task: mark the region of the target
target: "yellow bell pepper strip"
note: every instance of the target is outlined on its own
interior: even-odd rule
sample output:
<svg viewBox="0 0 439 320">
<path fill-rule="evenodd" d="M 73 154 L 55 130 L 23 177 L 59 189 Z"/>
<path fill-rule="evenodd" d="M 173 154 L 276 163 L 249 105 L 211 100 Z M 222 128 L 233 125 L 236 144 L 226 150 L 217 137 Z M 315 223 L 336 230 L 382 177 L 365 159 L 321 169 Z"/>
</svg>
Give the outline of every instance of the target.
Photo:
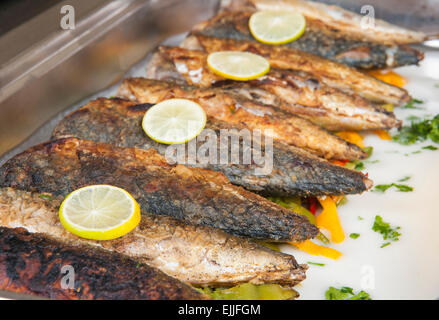
<svg viewBox="0 0 439 320">
<path fill-rule="evenodd" d="M 406 79 L 400 75 L 392 71 L 372 70 L 373 71 L 369 71 L 369 74 L 374 77 L 382 81 L 387 83 L 398 87 L 402 87 L 407 83 L 407 79 Z"/>
<path fill-rule="evenodd" d="M 319 245 L 309 240 L 304 241 L 296 243 L 290 243 L 299 249 L 308 253 L 309 254 L 317 256 L 322 256 L 336 260 L 343 255 L 342 254 L 342 253 L 335 249 Z"/>
<path fill-rule="evenodd" d="M 375 130 L 373 131 L 380 139 L 385 140 L 392 140 L 392 138 L 389 133 L 385 130 Z"/>
<path fill-rule="evenodd" d="M 386 111 L 391 112 L 395 111 L 394 110 L 394 105 L 392 104 L 384 104 L 380 106 L 383 107 Z"/>
<path fill-rule="evenodd" d="M 323 210 L 316 218 L 316 223 L 319 228 L 324 228 L 331 233 L 331 240 L 335 243 L 340 243 L 344 241 L 345 237 L 337 212 L 336 203 L 331 197 L 327 196 L 325 197 L 319 197 L 318 200 L 322 206 Z"/>
<path fill-rule="evenodd" d="M 363 138 L 361 135 L 354 131 L 341 131 L 334 134 L 345 140 L 360 147 L 360 148 L 364 148 L 363 139 Z"/>
</svg>

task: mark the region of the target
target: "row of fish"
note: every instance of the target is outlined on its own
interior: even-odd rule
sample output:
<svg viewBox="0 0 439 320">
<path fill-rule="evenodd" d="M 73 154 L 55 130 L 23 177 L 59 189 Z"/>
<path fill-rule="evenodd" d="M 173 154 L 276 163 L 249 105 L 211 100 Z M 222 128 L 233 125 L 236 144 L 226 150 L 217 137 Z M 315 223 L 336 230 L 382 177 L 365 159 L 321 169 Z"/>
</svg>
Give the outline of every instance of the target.
<svg viewBox="0 0 439 320">
<path fill-rule="evenodd" d="M 249 282 L 255 284 L 278 284 L 291 287 L 305 279 L 306 265 L 298 264 L 293 256 L 271 250 L 251 240 L 298 242 L 316 237 L 320 231 L 306 217 L 271 202 L 261 195 L 309 197 L 313 196 L 355 194 L 371 189 L 372 183 L 364 174 L 333 164 L 327 160 L 358 160 L 368 156 L 362 149 L 334 135 L 331 131 L 399 128 L 402 123 L 381 104 L 399 104 L 411 98 L 405 90 L 382 82 L 354 68 L 377 68 L 419 63 L 423 54 L 406 45 L 424 39 L 422 34 L 411 32 L 377 21 L 377 37 L 351 24 L 356 18 L 350 13 L 321 4 L 295 0 L 241 0 L 223 2 L 223 10 L 215 17 L 198 25 L 179 47 L 160 47 L 150 61 L 146 78 L 125 79 L 119 89 L 118 98 L 94 100 L 64 118 L 53 131 L 52 140 L 29 149 L 6 162 L 0 169 L 0 289 L 55 298 L 80 299 L 201 299 L 208 298 L 187 285 L 226 287 Z M 207 128 L 217 143 L 212 151 L 216 156 L 224 152 L 220 133 L 227 128 L 230 139 L 238 142 L 240 160 L 245 154 L 268 153 L 267 137 L 272 139 L 272 170 L 263 174 L 255 173 L 265 165 L 251 158 L 249 163 L 206 162 L 192 156 L 204 150 L 204 141 L 196 139 L 184 145 L 182 157 L 174 157 L 175 163 L 169 161 L 169 147 L 150 139 L 141 128 L 142 117 L 151 106 L 168 98 L 184 98 L 198 102 L 207 114 Z M 121 238 L 103 242 L 82 239 L 66 231 L 59 222 L 58 211 L 62 199 L 77 188 L 94 184 L 108 184 L 124 188 L 138 201 L 142 210 L 141 222 L 135 230 Z M 301 38 L 289 45 L 272 47 L 255 42 L 248 30 L 247 23 L 251 12 L 268 8 L 299 9 L 307 18 L 307 30 Z M 268 59 L 272 68 L 267 75 L 246 83 L 233 82 L 211 73 L 206 62 L 208 53 L 224 50 L 251 51 Z M 74 290 L 67 291 L 59 287 L 60 277 L 56 268 L 61 265 L 73 265 L 79 280 Z M 262 129 L 267 139 L 247 144 L 242 133 Z M 225 151 L 229 159 L 235 155 L 228 143 Z M 335 19 L 329 12 L 337 12 L 339 19 Z"/>
</svg>

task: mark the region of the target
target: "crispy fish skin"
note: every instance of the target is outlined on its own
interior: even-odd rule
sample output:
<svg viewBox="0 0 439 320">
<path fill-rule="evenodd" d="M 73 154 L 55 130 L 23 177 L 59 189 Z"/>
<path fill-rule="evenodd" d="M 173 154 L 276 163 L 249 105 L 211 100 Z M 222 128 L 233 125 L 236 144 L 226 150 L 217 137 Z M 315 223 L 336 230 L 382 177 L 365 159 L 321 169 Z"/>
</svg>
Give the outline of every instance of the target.
<svg viewBox="0 0 439 320">
<path fill-rule="evenodd" d="M 231 86 L 234 92 L 261 103 L 275 106 L 283 110 L 307 119 L 314 123 L 332 131 L 355 130 L 369 130 L 388 129 L 401 126 L 401 121 L 397 120 L 392 112 L 388 112 L 364 98 L 347 94 L 341 91 L 326 85 L 305 72 L 271 69 L 269 73 L 245 84 L 229 81 L 211 71 L 207 66 L 207 55 L 204 51 L 186 49 L 178 47 L 171 47 L 161 46 L 148 66 L 148 78 L 162 80 L 185 81 L 189 84 L 204 87 L 220 86 L 224 89 Z"/>
<path fill-rule="evenodd" d="M 111 253 L 95 247 L 86 246 L 68 245 L 41 234 L 30 233 L 21 228 L 15 229 L 0 227 L 0 289 L 18 293 L 33 295 L 46 298 L 72 300 L 120 300 L 124 299 L 161 300 L 179 300 L 183 299 L 198 300 L 207 298 L 189 286 L 151 267 L 116 253 Z M 67 265 L 74 267 L 74 289 L 62 289 L 62 278 L 66 275 L 62 268 Z"/>
<path fill-rule="evenodd" d="M 113 185 L 127 190 L 138 202 L 142 209 L 153 214 L 168 215 L 193 225 L 207 225 L 235 235 L 251 237 L 257 239 L 275 241 L 302 241 L 317 236 L 318 230 L 306 218 L 283 208 L 262 197 L 231 184 L 223 174 L 208 170 L 191 168 L 180 165 L 170 165 L 154 149 L 146 150 L 114 147 L 110 145 L 71 138 L 67 138 L 42 144 L 29 149 L 6 162 L 0 169 L 0 187 L 13 187 L 24 190 L 38 192 L 47 192 L 65 196 L 83 186 L 99 184 Z"/>
<path fill-rule="evenodd" d="M 120 238 L 107 241 L 97 241 L 80 238 L 64 229 L 59 220 L 58 211 L 63 198 L 52 196 L 51 200 L 41 198 L 41 194 L 28 192 L 11 188 L 0 188 L 0 226 L 12 228 L 23 228 L 32 233 L 44 234 L 64 243 L 68 244 L 72 243 L 90 246 L 125 255 L 132 259 L 156 268 L 169 275 L 181 281 L 197 286 L 217 286 L 226 287 L 249 282 L 255 284 L 275 283 L 288 286 L 292 286 L 305 279 L 306 265 L 299 265 L 293 256 L 269 249 L 250 240 L 229 235 L 221 231 L 206 227 L 196 227 L 185 224 L 178 220 L 165 216 L 161 216 L 144 213 L 140 223 L 133 231 Z"/>
<path fill-rule="evenodd" d="M 306 22 L 306 28 L 304 34 L 296 40 L 282 46 L 299 50 L 354 67 L 364 69 L 372 69 L 393 68 L 408 65 L 417 65 L 424 57 L 423 53 L 420 51 L 405 45 L 389 45 L 371 41 L 367 41 L 356 38 L 352 38 L 349 34 L 342 33 L 337 30 L 327 28 L 322 21 L 311 17 L 307 17 Z M 250 17 L 254 12 L 250 11 L 225 11 L 195 27 L 194 31 L 198 32 L 206 36 L 221 38 L 230 38 L 235 40 L 252 41 L 257 41 L 252 35 L 249 29 L 248 25 Z"/>
<path fill-rule="evenodd" d="M 362 173 L 331 164 L 300 149 L 275 143 L 273 147 L 273 169 L 271 173 L 262 176 L 255 174 L 255 169 L 262 167 L 253 161 L 249 164 L 239 163 L 222 164 L 218 161 L 204 163 L 198 160 L 189 166 L 208 169 L 222 172 L 233 184 L 242 186 L 248 190 L 269 195 L 296 196 L 306 197 L 312 196 L 360 193 L 368 189 L 372 183 Z M 146 136 L 140 124 L 145 113 L 151 106 L 151 104 L 137 105 L 133 102 L 121 99 L 107 99 L 101 98 L 87 104 L 83 107 L 67 116 L 60 122 L 54 130 L 52 138 L 57 139 L 67 137 L 71 137 L 116 145 L 122 147 L 132 147 L 144 149 L 155 149 L 162 155 L 166 154 L 167 146 L 159 143 Z M 206 129 L 214 130 L 217 138 L 217 155 L 221 154 L 220 139 L 221 129 L 232 129 L 230 125 L 208 117 Z M 242 140 L 237 139 L 239 142 L 240 160 L 244 152 L 255 154 L 253 150 L 256 146 L 246 146 Z M 204 140 L 197 140 L 196 153 L 204 144 Z M 242 127 L 232 127 L 241 131 Z M 189 149 L 186 143 L 186 154 Z M 261 145 L 260 150 L 264 150 Z"/>
<path fill-rule="evenodd" d="M 378 42 L 391 45 L 394 44 L 407 44 L 420 43 L 428 40 L 428 36 L 424 33 L 406 29 L 389 23 L 379 19 L 374 18 L 374 26 L 362 27 L 361 22 L 364 16 L 358 14 L 334 5 L 330 5 L 315 1 L 293 0 L 232 0 L 226 8 L 237 10 L 241 10 L 243 6 L 247 8 L 256 8 L 259 10 L 286 10 L 302 13 L 307 19 L 315 19 L 321 21 L 325 28 L 352 38 L 364 41 Z"/>
<path fill-rule="evenodd" d="M 262 105 L 231 92 L 227 93 L 221 88 L 199 88 L 183 86 L 176 83 L 142 78 L 130 78 L 123 81 L 119 90 L 119 95 L 126 98 L 131 99 L 139 103 L 157 103 L 169 98 L 184 98 L 198 102 L 205 110 L 207 115 L 228 123 L 245 125 L 252 130 L 272 130 L 272 136 L 274 140 L 304 149 L 326 159 L 339 159 L 354 160 L 363 159 L 368 156 L 361 148 L 346 141 L 313 124 L 309 121 L 268 105 Z"/>
<path fill-rule="evenodd" d="M 383 82 L 356 69 L 333 61 L 322 58 L 306 52 L 290 48 L 264 45 L 257 42 L 245 41 L 241 41 L 230 39 L 219 39 L 198 34 L 194 34 L 197 41 L 192 37 L 184 41 L 181 46 L 190 49 L 197 49 L 200 44 L 208 53 L 227 50 L 248 51 L 262 56 L 268 59 L 273 68 L 301 71 L 306 72 L 314 77 L 319 81 L 331 87 L 336 88 L 349 94 L 355 94 L 374 102 L 379 103 L 388 103 L 397 105 L 410 100 L 410 97 L 406 90 Z M 193 47 L 196 42 L 197 46 Z"/>
</svg>

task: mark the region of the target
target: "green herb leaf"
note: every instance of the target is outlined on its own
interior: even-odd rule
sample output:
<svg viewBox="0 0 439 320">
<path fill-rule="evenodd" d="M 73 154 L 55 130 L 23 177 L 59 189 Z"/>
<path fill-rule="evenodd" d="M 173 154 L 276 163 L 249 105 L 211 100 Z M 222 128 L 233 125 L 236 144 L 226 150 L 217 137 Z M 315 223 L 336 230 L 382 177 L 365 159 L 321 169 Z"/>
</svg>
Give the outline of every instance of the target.
<svg viewBox="0 0 439 320">
<path fill-rule="evenodd" d="M 389 188 L 394 187 L 396 188 L 398 192 L 410 192 L 414 190 L 413 187 L 407 185 L 391 183 L 392 184 L 384 184 L 376 185 L 373 190 L 373 191 L 377 192 L 381 192 L 383 193 L 389 189 Z"/>
<path fill-rule="evenodd" d="M 326 265 L 322 263 L 310 262 L 306 262 L 311 265 L 321 266 L 322 267 Z"/>
<path fill-rule="evenodd" d="M 407 104 L 402 107 L 402 108 L 407 109 L 419 109 L 419 107 L 416 107 L 415 104 L 420 104 L 424 103 L 424 101 L 417 99 L 414 99 L 410 100 Z"/>
<path fill-rule="evenodd" d="M 374 223 L 372 227 L 372 230 L 381 234 L 382 235 L 384 240 L 397 241 L 399 240 L 399 236 L 401 236 L 401 233 L 399 233 L 400 227 L 393 227 L 388 223 L 383 221 L 382 217 L 377 215 L 375 219 Z M 383 248 L 387 246 L 390 245 L 390 242 L 386 242 L 380 247 Z"/>
<path fill-rule="evenodd" d="M 438 148 L 434 146 L 431 145 L 427 146 L 426 146 L 421 149 L 432 150 L 433 151 L 438 150 Z"/>
<path fill-rule="evenodd" d="M 403 178 L 398 180 L 398 182 L 403 182 L 407 181 L 412 177 L 408 176 L 406 176 Z"/>
<path fill-rule="evenodd" d="M 405 126 L 401 129 L 399 133 L 395 135 L 392 139 L 397 142 L 404 145 L 409 145 L 418 142 L 427 140 L 429 137 L 434 143 L 439 143 L 439 114 L 432 119 L 428 119 L 421 121 L 412 121 L 410 126 Z"/>
<path fill-rule="evenodd" d="M 350 238 L 355 239 L 356 239 L 361 235 L 358 233 L 351 233 L 350 236 Z"/>
<path fill-rule="evenodd" d="M 338 289 L 334 287 L 331 287 L 326 291 L 325 296 L 327 300 L 371 300 L 370 296 L 367 292 L 363 291 L 361 291 L 356 294 L 354 292 L 352 288 L 347 287 L 343 287 L 339 289 Z"/>
<path fill-rule="evenodd" d="M 369 147 L 364 147 L 363 150 L 364 151 L 368 154 L 368 158 L 369 157 L 371 156 L 373 152 L 373 147 L 371 146 L 367 146 Z"/>
<path fill-rule="evenodd" d="M 358 216 L 358 220 L 361 220 L 359 221 L 364 220 L 364 218 L 360 216 Z"/>
</svg>

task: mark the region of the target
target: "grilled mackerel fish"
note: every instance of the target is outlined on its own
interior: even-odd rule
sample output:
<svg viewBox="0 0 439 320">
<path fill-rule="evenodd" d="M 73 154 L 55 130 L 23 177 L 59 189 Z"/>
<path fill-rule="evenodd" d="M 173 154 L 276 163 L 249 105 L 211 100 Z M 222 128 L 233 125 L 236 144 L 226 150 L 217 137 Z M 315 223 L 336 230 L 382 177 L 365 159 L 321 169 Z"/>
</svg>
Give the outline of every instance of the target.
<svg viewBox="0 0 439 320">
<path fill-rule="evenodd" d="M 407 65 L 417 65 L 424 57 L 422 52 L 406 45 L 386 44 L 371 40 L 362 39 L 342 30 L 327 27 L 325 23 L 318 18 L 306 16 L 306 29 L 302 36 L 296 40 L 280 46 L 303 51 L 353 67 L 365 69 L 373 69 L 392 68 Z M 194 30 L 204 35 L 220 38 L 229 38 L 237 40 L 252 41 L 257 41 L 252 35 L 248 26 L 249 20 L 254 11 L 225 11 L 210 19 L 197 25 Z"/>
<path fill-rule="evenodd" d="M 189 286 L 169 276 L 154 268 L 122 255 L 86 245 L 66 244 L 64 240 L 56 240 L 43 234 L 30 233 L 21 228 L 15 229 L 0 227 L 0 289 L 12 292 L 47 298 L 71 300 L 113 300 L 140 299 L 145 300 L 172 299 L 196 300 L 208 298 Z M 68 265 L 73 266 L 75 279 L 73 289 L 62 288 L 62 282 L 66 272 L 61 268 Z M 1 211 L 4 206 L 0 206 Z"/>
<path fill-rule="evenodd" d="M 272 171 L 263 175 L 256 171 L 263 171 L 264 164 L 256 162 L 253 158 L 247 164 L 243 160 L 243 153 L 254 155 L 261 151 L 265 157 L 265 144 L 254 141 L 252 147 L 245 143 L 238 133 L 243 129 L 236 126 L 232 127 L 228 124 L 208 117 L 208 121 L 205 129 L 215 132 L 209 139 L 216 139 L 216 157 L 215 161 L 204 162 L 197 157 L 194 162 L 189 162 L 188 152 L 189 148 L 187 143 L 184 148 L 186 154 L 181 164 L 222 172 L 233 184 L 241 186 L 248 190 L 268 195 L 295 196 L 303 197 L 325 195 L 334 195 L 360 193 L 368 189 L 373 184 L 362 173 L 331 164 L 300 149 L 274 142 L 273 151 L 273 166 Z M 83 107 L 67 116 L 60 122 L 54 130 L 52 138 L 57 139 L 67 137 L 71 137 L 116 145 L 120 147 L 132 147 L 144 149 L 154 149 L 165 157 L 169 146 L 157 142 L 149 138 L 142 129 L 141 124 L 145 112 L 150 108 L 151 104 L 137 105 L 130 101 L 115 98 L 111 99 L 100 98 L 87 104 Z M 233 141 L 239 142 L 239 163 L 221 164 L 218 158 L 222 151 L 220 142 L 222 129 L 235 129 L 239 132 L 229 131 Z M 200 153 L 205 143 L 202 139 L 196 139 L 196 154 Z M 231 152 L 231 146 L 227 145 L 228 158 L 232 159 Z"/>
<path fill-rule="evenodd" d="M 255 8 L 259 10 L 288 10 L 302 13 L 308 19 L 312 19 L 321 21 L 325 28 L 337 33 L 342 33 L 347 37 L 367 41 L 388 44 L 411 44 L 424 42 L 429 39 L 426 34 L 402 28 L 379 19 L 374 19 L 374 25 L 369 25 L 366 29 L 360 24 L 364 16 L 334 5 L 330 5 L 315 1 L 295 0 L 222 0 L 222 9 L 235 10 L 239 10 L 246 9 L 251 10 Z"/>
<path fill-rule="evenodd" d="M 283 208 L 262 197 L 231 184 L 223 174 L 205 169 L 196 169 L 178 165 L 169 165 L 164 157 L 158 154 L 156 150 L 144 150 L 132 148 L 120 148 L 105 144 L 71 138 L 67 138 L 38 145 L 16 156 L 4 164 L 0 169 L 0 187 L 12 187 L 33 192 L 48 192 L 58 195 L 66 196 L 74 190 L 88 185 L 103 184 L 113 185 L 127 190 L 137 201 L 142 209 L 153 214 L 172 216 L 189 224 L 196 225 L 205 225 L 220 229 L 235 235 L 251 237 L 257 239 L 275 241 L 302 241 L 317 236 L 318 230 L 306 218 Z"/>
<path fill-rule="evenodd" d="M 251 130 L 271 130 L 273 140 L 304 149 L 326 159 L 356 160 L 366 158 L 367 154 L 360 148 L 332 134 L 307 120 L 283 111 L 273 106 L 261 104 L 231 92 L 226 92 L 221 88 L 202 88 L 182 86 L 176 83 L 142 78 L 131 78 L 123 81 L 119 91 L 120 96 L 133 100 L 139 103 L 157 103 L 170 98 L 184 98 L 198 102 L 203 108 L 207 115 L 231 124 L 244 125 Z"/>
<path fill-rule="evenodd" d="M 194 33 L 183 41 L 181 46 L 188 49 L 192 49 L 196 50 L 201 48 L 209 53 L 219 51 L 231 50 L 234 51 L 248 51 L 262 56 L 269 60 L 271 67 L 275 68 L 305 72 L 311 75 L 320 82 L 340 90 L 349 94 L 355 94 L 374 102 L 398 105 L 411 99 L 406 90 L 383 82 L 354 68 L 295 49 L 282 46 L 272 46 L 250 41 L 242 41 L 231 39 L 221 39 Z"/>
<path fill-rule="evenodd" d="M 23 228 L 30 232 L 46 235 L 66 244 L 73 243 L 101 249 L 125 255 L 132 259 L 156 268 L 173 277 L 196 286 L 215 286 L 226 287 L 248 282 L 255 284 L 275 283 L 291 287 L 304 279 L 307 266 L 298 264 L 293 256 L 272 250 L 244 238 L 235 237 L 218 230 L 207 227 L 197 227 L 185 224 L 171 217 L 147 214 L 142 214 L 141 222 L 134 230 L 121 238 L 105 241 L 97 241 L 81 238 L 65 230 L 59 221 L 58 210 L 63 197 L 52 196 L 46 193 L 43 200 L 40 193 L 32 193 L 11 188 L 0 188 L 0 227 Z"/>
<path fill-rule="evenodd" d="M 191 85 L 203 87 L 218 87 L 238 94 L 262 104 L 270 104 L 287 112 L 297 115 L 325 128 L 332 131 L 355 130 L 369 130 L 388 129 L 401 126 L 401 121 L 397 120 L 394 114 L 375 104 L 361 97 L 347 94 L 337 89 L 329 87 L 314 77 L 304 72 L 285 70 L 271 69 L 269 73 L 245 84 L 228 80 L 212 72 L 207 65 L 207 54 L 199 50 L 190 50 L 178 47 L 171 47 L 161 46 L 151 59 L 147 69 L 147 77 L 160 80 L 177 81 L 184 81 Z"/>
</svg>

